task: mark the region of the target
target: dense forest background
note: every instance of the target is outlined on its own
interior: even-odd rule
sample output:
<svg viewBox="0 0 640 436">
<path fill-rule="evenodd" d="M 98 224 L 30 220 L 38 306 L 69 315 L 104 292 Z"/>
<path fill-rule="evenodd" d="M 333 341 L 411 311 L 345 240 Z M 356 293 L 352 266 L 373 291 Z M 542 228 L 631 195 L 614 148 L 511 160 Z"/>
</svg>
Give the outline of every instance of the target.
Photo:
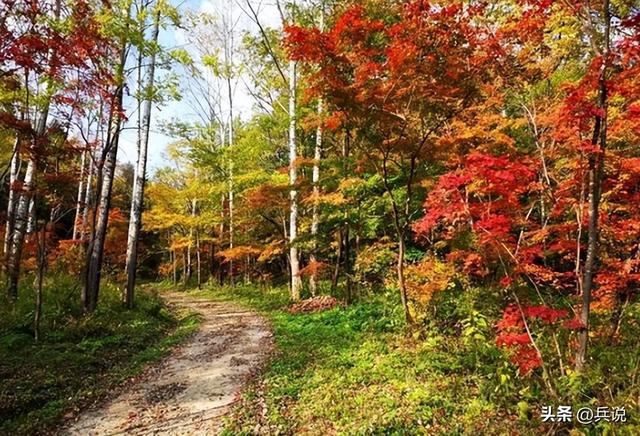
<svg viewBox="0 0 640 436">
<path fill-rule="evenodd" d="M 217 2 L 214 9 L 191 9 L 167 0 L 4 0 L 0 5 L 0 149 L 4 295 L 0 301 L 0 344 L 4 354 L 26 357 L 61 340 L 76 341 L 143 318 L 146 328 L 117 333 L 131 341 L 117 349 L 145 346 L 175 324 L 157 296 L 140 291 L 140 283 L 159 282 L 173 289 L 210 289 L 230 297 L 279 301 L 299 312 L 337 306 L 339 322 L 354 323 L 380 340 L 393 332 L 397 350 L 424 349 L 425 355 L 400 357 L 396 376 L 452 340 L 456 348 L 436 351 L 459 359 L 445 364 L 463 386 L 445 388 L 479 400 L 464 411 L 440 405 L 446 416 L 466 416 L 457 432 L 479 427 L 484 412 L 495 429 L 569 431 L 571 423 L 540 423 L 539 408 L 543 403 L 627 407 L 627 425 L 637 425 L 640 252 L 640 4 L 634 0 L 366 1 Z M 35 366 L 29 392 L 16 401 L 17 369 L 25 361 L 5 359 L 0 373 L 12 380 L 0 397 L 0 417 L 20 423 L 43 376 Z M 388 430 L 431 422 L 439 432 L 454 431 L 436 415 L 386 417 Z M 119 162 L 121 139 L 136 137 L 133 163 Z M 171 139 L 162 158 L 149 153 L 156 131 Z M 429 401 L 398 389 L 400 398 L 419 410 Z M 620 431 L 605 418 L 593 422 L 592 431 Z M 165 32 L 180 33 L 183 44 L 164 46 Z M 171 107 L 184 111 L 184 116 L 164 116 Z M 132 358 L 125 352 L 109 356 L 109 361 Z M 306 346 L 323 348 L 315 335 Z"/>
</svg>

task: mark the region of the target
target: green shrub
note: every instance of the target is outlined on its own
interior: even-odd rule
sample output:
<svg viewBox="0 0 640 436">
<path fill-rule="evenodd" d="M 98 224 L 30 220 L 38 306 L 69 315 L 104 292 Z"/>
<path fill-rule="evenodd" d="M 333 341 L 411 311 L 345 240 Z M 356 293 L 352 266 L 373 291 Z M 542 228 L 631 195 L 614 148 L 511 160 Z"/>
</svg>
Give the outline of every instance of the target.
<svg viewBox="0 0 640 436">
<path fill-rule="evenodd" d="M 179 318 L 167 309 L 155 290 L 146 287 L 137 291 L 135 308 L 127 311 L 122 305 L 120 288 L 105 281 L 101 287 L 98 308 L 92 315 L 83 316 L 80 298 L 80 286 L 72 277 L 57 276 L 46 279 L 43 294 L 43 311 L 40 342 L 35 343 L 33 333 L 33 312 L 35 296 L 28 279 L 24 279 L 17 302 L 3 301 L 0 310 L 0 411 L 0 434 L 27 434 L 44 431 L 48 427 L 55 424 L 61 415 L 70 408 L 95 399 L 106 392 L 115 384 L 139 370 L 142 364 L 165 354 L 171 345 L 195 328 L 198 319 L 190 315 Z"/>
</svg>

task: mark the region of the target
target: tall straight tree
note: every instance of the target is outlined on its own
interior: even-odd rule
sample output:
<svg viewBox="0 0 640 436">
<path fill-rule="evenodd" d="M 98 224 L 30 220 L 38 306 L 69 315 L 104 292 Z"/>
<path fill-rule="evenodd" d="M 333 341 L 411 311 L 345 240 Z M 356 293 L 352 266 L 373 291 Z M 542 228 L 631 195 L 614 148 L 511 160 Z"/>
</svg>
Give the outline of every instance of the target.
<svg viewBox="0 0 640 436">
<path fill-rule="evenodd" d="M 57 0 L 49 2 L 14 2 L 9 6 L 1 6 L 2 17 L 13 16 L 10 26 L 3 26 L 0 31 L 3 48 L 0 58 L 0 70 L 8 73 L 15 82 L 15 87 L 20 90 L 15 111 L 20 117 L 10 115 L 11 124 L 16 131 L 17 144 L 11 165 L 11 188 L 14 192 L 8 208 L 6 246 L 7 291 L 12 298 L 17 296 L 22 253 L 26 235 L 34 223 L 36 180 L 39 171 L 47 169 L 43 164 L 58 138 L 66 138 L 73 118 L 77 116 L 79 108 L 89 99 L 95 98 L 97 88 L 111 77 L 103 67 L 105 48 L 109 46 L 109 41 L 103 35 L 92 3 L 82 0 L 72 2 Z M 52 217 L 61 211 L 58 204 L 51 212 Z M 53 171 L 58 176 L 59 165 L 57 161 Z M 24 173 L 19 162 L 26 163 Z"/>
<path fill-rule="evenodd" d="M 147 156 L 153 96 L 153 91 L 155 76 L 157 50 L 156 46 L 159 34 L 161 14 L 160 4 L 156 4 L 156 8 L 150 41 L 152 46 L 147 74 L 147 81 L 142 98 L 144 102 L 143 107 L 141 128 L 139 132 L 139 145 L 137 163 L 135 171 L 128 234 L 126 261 L 127 284 L 125 298 L 125 303 L 128 308 L 132 308 L 134 303 L 134 292 L 136 280 L 138 241 L 140 233 L 146 175 Z"/>
<path fill-rule="evenodd" d="M 319 215 L 319 206 L 318 201 L 320 194 L 320 162 L 322 157 L 323 131 L 322 121 L 323 111 L 323 104 L 322 95 L 318 99 L 317 108 L 318 124 L 316 128 L 316 134 L 314 152 L 314 160 L 312 173 L 313 195 L 312 221 L 311 226 L 311 233 L 313 246 L 310 255 L 310 259 L 311 263 L 315 263 L 318 249 L 318 232 L 320 220 Z M 311 274 L 309 283 L 311 295 L 314 296 L 317 294 L 317 268 L 314 268 Z M 320 32 L 324 32 L 324 22 L 325 16 L 324 5 L 324 1 L 320 2 L 320 21 L 319 28 Z"/>
<path fill-rule="evenodd" d="M 98 196 L 94 210 L 93 219 L 94 223 L 93 230 L 88 246 L 83 285 L 82 299 L 85 312 L 93 312 L 97 306 L 100 286 L 100 281 L 111 199 L 111 195 L 117 160 L 117 155 L 123 117 L 123 100 L 126 81 L 125 74 L 125 68 L 129 45 L 128 41 L 129 25 L 132 1 L 126 0 L 123 5 L 124 13 L 122 17 L 115 17 L 124 19 L 119 35 L 118 59 L 115 69 L 115 87 L 111 99 L 107 138 L 101 157 L 101 169 L 97 192 Z M 119 11 L 113 11 L 117 15 Z"/>
<path fill-rule="evenodd" d="M 85 179 L 85 172 L 88 163 L 89 165 L 89 172 L 91 168 L 90 158 L 88 161 L 87 156 L 88 150 L 84 150 L 81 156 L 77 198 L 72 239 L 76 240 L 80 237 L 82 225 L 81 224 L 81 218 L 83 214 L 83 208 L 86 200 L 85 198 L 86 192 Z M 87 176 L 86 180 L 88 180 Z"/>
<path fill-rule="evenodd" d="M 287 87 L 288 95 L 288 116 L 289 120 L 288 133 L 289 165 L 289 196 L 290 200 L 289 221 L 289 233 L 288 237 L 289 245 L 290 293 L 291 300 L 298 301 L 301 297 L 302 281 L 300 275 L 300 256 L 296 242 L 298 231 L 298 195 L 296 187 L 297 179 L 297 149 L 296 136 L 297 120 L 296 116 L 297 106 L 296 90 L 297 86 L 297 69 L 295 59 L 290 59 L 287 73 L 285 73 L 278 56 L 271 43 L 267 31 L 260 21 L 259 10 L 253 7 L 250 0 L 246 0 L 247 14 L 258 27 L 264 48 L 273 61 L 279 76 L 282 80 L 283 86 Z M 280 1 L 276 3 L 283 26 L 287 26 L 287 20 Z M 295 21 L 296 1 L 289 3 L 291 11 L 291 23 Z"/>
<path fill-rule="evenodd" d="M 226 84 L 228 103 L 228 147 L 233 148 L 235 139 L 234 134 L 234 85 L 233 80 L 235 75 L 234 54 L 234 35 L 235 31 L 234 26 L 233 3 L 229 1 L 229 6 L 222 18 L 221 39 L 223 44 L 224 66 L 223 76 Z M 234 168 L 233 159 L 229 155 L 228 170 L 228 202 L 229 224 L 229 248 L 234 249 Z M 229 260 L 229 277 L 231 285 L 234 286 L 233 260 Z"/>
<path fill-rule="evenodd" d="M 300 275 L 300 256 L 297 245 L 298 231 L 298 194 L 296 185 L 297 181 L 297 158 L 298 160 L 296 136 L 297 120 L 296 116 L 297 106 L 297 65 L 295 59 L 290 59 L 288 71 L 289 87 L 289 130 L 288 134 L 289 146 L 289 174 L 290 196 L 289 239 L 289 254 L 291 281 L 290 286 L 290 293 L 292 301 L 298 301 L 301 297 L 302 281 Z M 291 24 L 295 23 L 295 13 L 296 1 L 291 2 Z M 284 24 L 285 19 L 283 15 L 282 19 Z"/>
<path fill-rule="evenodd" d="M 298 194 L 296 186 L 297 178 L 297 155 L 296 132 L 296 89 L 297 83 L 296 62 L 292 60 L 289 63 L 289 166 L 290 201 L 289 252 L 291 276 L 291 298 L 294 302 L 300 300 L 301 296 L 302 281 L 300 275 L 299 254 L 297 245 L 298 229 Z"/>
<path fill-rule="evenodd" d="M 29 222 L 29 212 L 35 190 L 37 167 L 37 148 L 45 139 L 45 134 L 51 103 L 55 90 L 51 79 L 44 72 L 39 79 L 44 79 L 45 85 L 42 97 L 43 102 L 40 108 L 36 107 L 37 118 L 28 150 L 27 165 L 22 184 L 22 189 L 16 200 L 16 205 L 10 204 L 8 222 L 7 230 L 11 230 L 6 261 L 7 279 L 7 292 L 10 297 L 17 299 L 23 246 Z M 49 70 L 49 74 L 53 74 L 54 65 L 59 62 L 59 46 L 52 44 L 47 50 L 45 68 Z M 62 5 L 61 0 L 56 0 L 51 11 L 42 11 L 42 18 L 49 14 L 54 22 L 60 20 Z M 27 68 L 25 81 L 29 87 L 30 75 L 29 70 Z M 12 170 L 16 163 L 12 162 Z M 19 181 L 17 177 L 12 183 Z M 34 27 L 31 31 L 37 31 Z M 12 190 L 16 187 L 12 186 Z"/>
<path fill-rule="evenodd" d="M 599 227 L 599 217 L 603 175 L 604 171 L 604 156 L 607 143 L 608 99 L 608 65 L 611 60 L 611 22 L 612 18 L 610 0 L 603 0 L 599 14 L 602 18 L 600 35 L 592 21 L 593 11 L 585 10 L 585 28 L 589 29 L 589 33 L 592 40 L 593 55 L 601 59 L 597 79 L 597 98 L 593 132 L 591 140 L 592 150 L 589 154 L 588 161 L 588 210 L 589 214 L 588 229 L 587 255 L 585 260 L 582 287 L 582 306 L 580 314 L 580 320 L 583 326 L 579 336 L 579 345 L 575 360 L 575 368 L 578 372 L 583 370 L 586 362 L 591 304 L 600 232 Z"/>
<path fill-rule="evenodd" d="M 9 188 L 7 204 L 7 218 L 5 224 L 5 233 L 4 238 L 3 253 L 5 257 L 9 254 L 11 238 L 13 232 L 16 204 L 16 193 L 14 187 L 14 185 L 18 179 L 20 163 L 19 150 L 20 152 L 20 135 L 16 133 L 16 137 L 10 162 L 9 179 Z"/>
</svg>

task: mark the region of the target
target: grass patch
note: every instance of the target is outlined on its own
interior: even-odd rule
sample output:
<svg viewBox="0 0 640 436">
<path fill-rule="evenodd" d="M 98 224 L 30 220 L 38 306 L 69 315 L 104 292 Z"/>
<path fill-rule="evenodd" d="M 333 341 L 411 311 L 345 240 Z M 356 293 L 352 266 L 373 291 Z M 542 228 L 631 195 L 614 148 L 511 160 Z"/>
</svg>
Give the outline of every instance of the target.
<svg viewBox="0 0 640 436">
<path fill-rule="evenodd" d="M 171 347 L 182 340 L 197 328 L 199 320 L 195 314 L 169 311 L 153 288 L 145 287 L 138 292 L 135 310 L 124 310 L 120 302 L 120 291 L 112 285 L 103 285 L 99 309 L 91 316 L 83 317 L 76 299 L 66 298 L 66 293 L 60 290 L 61 285 L 74 283 L 61 278 L 57 283 L 50 283 L 46 291 L 41 341 L 35 344 L 30 326 L 31 302 L 28 294 L 10 309 L 6 304 L 0 324 L 0 434 L 26 434 L 43 433 L 57 424 L 64 413 L 76 410 L 102 397 L 123 381 L 139 373 L 146 364 L 167 355 Z"/>
<path fill-rule="evenodd" d="M 540 422 L 539 415 L 543 404 L 566 404 L 561 400 L 552 401 L 526 380 L 518 378 L 516 370 L 494 344 L 491 323 L 474 327 L 469 335 L 460 334 L 455 328 L 428 329 L 420 335 L 407 335 L 395 296 L 373 297 L 369 301 L 314 314 L 290 314 L 285 310 L 288 300 L 286 288 L 260 289 L 240 286 L 235 288 L 216 288 L 197 292 L 199 296 L 217 300 L 232 300 L 261 312 L 271 320 L 274 329 L 277 352 L 267 365 L 261 381 L 253 384 L 244 395 L 242 401 L 228 420 L 225 431 L 227 435 L 252 434 L 261 431 L 270 434 L 314 434 L 383 435 L 438 434 L 456 435 L 471 434 L 536 434 L 551 431 L 557 434 L 637 434 L 638 424 L 633 409 L 629 410 L 630 420 L 626 425 L 601 423 L 597 426 L 579 427 L 573 430 L 566 426 L 551 427 Z M 603 404 L 610 406 L 625 405 L 616 399 Z"/>
</svg>

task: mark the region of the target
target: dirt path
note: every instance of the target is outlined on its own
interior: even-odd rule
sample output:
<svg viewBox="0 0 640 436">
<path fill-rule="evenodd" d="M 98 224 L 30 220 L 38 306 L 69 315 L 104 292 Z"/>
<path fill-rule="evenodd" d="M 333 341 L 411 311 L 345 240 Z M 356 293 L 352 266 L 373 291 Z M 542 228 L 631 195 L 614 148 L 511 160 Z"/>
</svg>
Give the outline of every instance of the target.
<svg viewBox="0 0 640 436">
<path fill-rule="evenodd" d="M 65 434 L 79 435 L 153 434 L 190 435 L 218 434 L 222 426 L 222 417 L 233 403 L 247 378 L 252 376 L 266 357 L 272 344 L 272 336 L 264 319 L 254 313 L 246 311 L 230 303 L 201 300 L 176 293 L 165 295 L 170 303 L 179 305 L 201 313 L 202 321 L 199 331 L 181 345 L 175 348 L 170 356 L 158 364 L 146 370 L 142 377 L 112 400 L 82 414 L 75 423 L 66 429 Z"/>
</svg>

